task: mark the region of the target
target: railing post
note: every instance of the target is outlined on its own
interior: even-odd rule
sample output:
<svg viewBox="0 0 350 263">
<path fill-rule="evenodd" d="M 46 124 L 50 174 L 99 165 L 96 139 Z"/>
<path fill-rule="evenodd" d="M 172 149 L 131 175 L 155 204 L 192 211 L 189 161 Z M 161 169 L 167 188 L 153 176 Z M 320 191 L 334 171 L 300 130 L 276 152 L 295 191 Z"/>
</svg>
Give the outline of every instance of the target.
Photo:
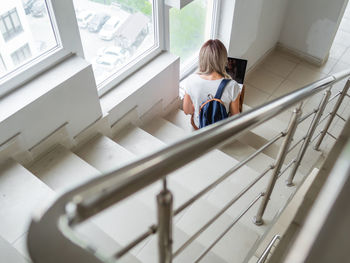
<svg viewBox="0 0 350 263">
<path fill-rule="evenodd" d="M 350 79 L 348 79 L 335 105 L 334 106 L 330 116 L 321 132 L 320 136 L 316 143 L 314 147 L 315 150 L 319 150 L 320 145 L 322 142 L 325 136 L 326 135 L 331 124 L 338 111 L 338 110 L 341 105 L 343 100 L 347 94 L 348 91 L 350 86 Z"/>
<path fill-rule="evenodd" d="M 297 157 L 287 180 L 286 181 L 286 185 L 289 186 L 293 186 L 293 180 L 298 168 L 300 165 L 301 161 L 303 158 L 308 146 L 309 145 L 315 130 L 327 104 L 329 98 L 331 94 L 330 88 L 325 91 L 325 92 L 323 97 L 320 103 L 317 111 L 311 123 L 309 128 L 305 139 L 298 153 Z"/>
<path fill-rule="evenodd" d="M 290 144 L 292 140 L 297 127 L 298 121 L 301 115 L 301 105 L 294 110 L 287 129 L 284 140 L 280 148 L 275 162 L 273 171 L 271 176 L 269 182 L 258 211 L 256 216 L 253 218 L 253 222 L 257 225 L 263 225 L 263 218 L 262 220 L 263 215 L 268 203 L 279 174 L 282 166 L 284 162 Z"/>
<path fill-rule="evenodd" d="M 158 243 L 159 263 L 172 263 L 172 219 L 173 201 L 173 197 L 171 192 L 167 189 L 166 184 L 166 178 L 163 181 L 163 190 L 157 195 L 158 213 Z"/>
</svg>

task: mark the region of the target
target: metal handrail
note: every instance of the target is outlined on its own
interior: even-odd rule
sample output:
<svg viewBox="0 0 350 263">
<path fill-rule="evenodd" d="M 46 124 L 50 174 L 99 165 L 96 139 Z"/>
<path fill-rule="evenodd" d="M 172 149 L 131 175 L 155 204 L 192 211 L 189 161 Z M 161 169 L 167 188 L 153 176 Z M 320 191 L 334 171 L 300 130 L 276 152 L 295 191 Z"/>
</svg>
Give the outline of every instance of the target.
<svg viewBox="0 0 350 263">
<path fill-rule="evenodd" d="M 217 218 L 218 218 L 234 204 L 238 201 L 240 197 L 241 197 L 248 191 L 260 180 L 274 167 L 268 167 L 247 186 L 243 189 L 218 212 L 204 225 L 198 230 L 174 253 L 174 257 L 175 257 L 182 251 L 191 243 L 213 223 L 215 222 Z"/>
<path fill-rule="evenodd" d="M 193 203 L 216 186 L 227 178 L 259 154 L 263 152 L 264 150 L 284 136 L 284 133 L 281 133 L 276 136 L 270 140 L 264 145 L 257 150 L 242 161 L 237 164 L 226 172 L 220 177 L 212 183 L 199 192 L 179 207 L 174 211 L 173 216 L 176 216 Z M 270 164 L 269 170 L 273 168 L 272 164 Z"/>
<path fill-rule="evenodd" d="M 317 109 L 312 110 L 314 111 L 308 112 L 310 113 L 303 115 L 305 116 L 302 116 L 298 122 L 298 124 L 302 123 L 304 121 L 314 114 L 319 110 Z"/>
<path fill-rule="evenodd" d="M 277 240 L 281 239 L 281 236 L 279 235 L 275 235 L 266 248 L 263 253 L 258 260 L 257 263 L 264 263 L 266 260 L 268 255 L 274 244 Z"/>
<path fill-rule="evenodd" d="M 314 94 L 325 89 L 335 81 L 335 77 L 328 77 L 323 79 L 273 101 L 257 108 L 249 111 L 238 116 L 237 115 L 210 126 L 160 151 L 106 175 L 102 177 L 95 178 L 85 185 L 89 188 L 87 189 L 81 189 L 79 201 L 73 201 L 76 205 L 77 211 L 75 218 L 71 218 L 71 224 L 81 222 L 94 215 L 113 204 L 120 201 L 162 178 L 167 174 L 199 157 L 229 140 L 236 138 L 244 131 L 255 127 L 259 124 L 272 118 L 298 102 L 305 99 Z M 99 196 L 92 195 L 90 189 L 94 189 L 95 193 L 100 192 Z"/>
<path fill-rule="evenodd" d="M 196 263 L 200 262 L 209 251 L 223 238 L 234 225 L 238 222 L 240 218 L 242 218 L 249 210 L 260 198 L 264 196 L 264 193 L 259 193 L 251 202 L 246 209 L 239 214 L 236 218 L 214 241 L 194 262 L 195 263 Z"/>
<path fill-rule="evenodd" d="M 339 91 L 328 100 L 327 104 L 334 100 L 336 98 L 343 93 L 341 92 L 343 91 Z"/>
<path fill-rule="evenodd" d="M 30 225 L 28 236 L 28 245 L 31 256 L 39 262 L 48 262 L 49 250 L 55 251 L 56 245 L 50 246 L 43 252 L 41 248 L 49 242 L 57 242 L 65 252 L 63 256 L 71 257 L 76 256 L 84 262 L 102 262 L 109 259 L 81 244 L 77 241 L 70 228 L 135 193 L 153 183 L 163 178 L 168 174 L 230 140 L 236 138 L 244 132 L 274 117 L 299 102 L 311 96 L 324 90 L 331 85 L 349 76 L 350 70 L 346 70 L 320 80 L 265 104 L 255 109 L 250 110 L 238 116 L 234 116 L 196 132 L 184 139 L 157 152 L 140 159 L 110 173 L 96 177 L 65 193 L 59 197 L 43 211 L 35 216 Z M 51 231 L 43 231 L 42 226 L 48 227 Z"/>
</svg>

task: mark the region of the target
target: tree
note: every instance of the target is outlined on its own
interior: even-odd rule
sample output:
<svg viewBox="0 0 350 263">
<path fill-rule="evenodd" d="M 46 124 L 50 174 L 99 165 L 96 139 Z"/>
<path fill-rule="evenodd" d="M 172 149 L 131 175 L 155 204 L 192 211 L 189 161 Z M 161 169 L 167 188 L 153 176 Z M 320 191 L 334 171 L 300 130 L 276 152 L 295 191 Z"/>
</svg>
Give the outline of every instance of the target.
<svg viewBox="0 0 350 263">
<path fill-rule="evenodd" d="M 115 2 L 119 4 L 120 4 L 123 9 L 130 10 L 130 9 L 134 12 L 138 11 L 148 16 L 151 16 L 152 14 L 152 5 L 149 1 L 145 0 L 112 0 Z"/>
<path fill-rule="evenodd" d="M 204 36 L 206 16 L 206 7 L 203 3 L 203 0 L 197 0 L 188 5 L 180 10 L 173 8 L 170 11 L 170 51 L 175 54 L 181 57 L 182 60 L 186 60 L 189 56 L 193 55 L 194 51 L 198 50 L 204 41 Z"/>
</svg>

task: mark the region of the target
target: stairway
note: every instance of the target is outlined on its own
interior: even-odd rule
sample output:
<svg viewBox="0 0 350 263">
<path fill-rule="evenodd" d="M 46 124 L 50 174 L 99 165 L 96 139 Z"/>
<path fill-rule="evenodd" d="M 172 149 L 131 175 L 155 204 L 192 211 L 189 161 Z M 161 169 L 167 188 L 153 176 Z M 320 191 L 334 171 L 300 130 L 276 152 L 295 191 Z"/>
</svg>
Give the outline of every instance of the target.
<svg viewBox="0 0 350 263">
<path fill-rule="evenodd" d="M 41 202 L 45 202 L 85 181 L 122 166 L 134 160 L 171 144 L 193 132 L 188 117 L 180 109 L 175 109 L 164 117 L 155 117 L 139 126 L 130 123 L 119 128 L 119 132 L 110 137 L 98 134 L 82 146 L 70 150 L 59 144 L 39 159 L 25 167 L 13 160 L 9 160 L 0 167 L 0 255 L 6 255 L 6 263 L 30 262 L 25 243 L 28 223 Z M 274 119 L 251 131 L 222 147 L 214 150 L 169 175 L 168 180 L 169 188 L 174 195 L 174 208 L 176 208 L 257 149 L 269 139 L 286 127 L 286 123 Z M 94 247 L 107 255 L 112 255 L 139 235 L 147 230 L 150 225 L 156 223 L 156 206 L 155 195 L 161 190 L 161 183 L 157 182 L 136 194 L 101 213 L 79 226 L 78 233 L 92 242 Z M 271 149 L 266 150 L 188 208 L 174 218 L 174 242 L 173 251 L 175 251 L 192 235 L 250 182 L 256 178 L 268 165 L 273 163 L 280 142 L 276 142 Z M 280 210 L 288 201 L 307 173 L 296 174 L 294 187 L 286 187 L 284 182 L 288 173 L 283 174 L 277 182 L 264 216 L 265 225 L 257 226 L 251 222 L 261 202 L 256 203 L 211 251 L 201 262 L 240 263 L 248 260 L 253 246 L 257 244 L 272 225 Z M 270 171 L 263 178 L 176 258 L 173 262 L 193 262 L 246 207 L 259 193 L 265 190 Z M 130 251 L 120 262 L 157 262 L 157 235 L 146 240 Z M 315 162 L 319 156 L 313 153 L 307 162 Z M 308 171 L 304 165 L 302 171 Z"/>
</svg>

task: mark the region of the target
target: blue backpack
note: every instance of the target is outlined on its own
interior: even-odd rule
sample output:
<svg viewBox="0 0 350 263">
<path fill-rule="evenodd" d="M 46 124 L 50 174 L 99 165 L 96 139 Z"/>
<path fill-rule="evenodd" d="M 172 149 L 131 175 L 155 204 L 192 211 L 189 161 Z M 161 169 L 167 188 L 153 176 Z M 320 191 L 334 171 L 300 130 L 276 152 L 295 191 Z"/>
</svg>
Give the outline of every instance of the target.
<svg viewBox="0 0 350 263">
<path fill-rule="evenodd" d="M 209 125 L 221 120 L 222 120 L 228 117 L 228 113 L 227 112 L 224 104 L 221 100 L 222 95 L 224 91 L 226 84 L 231 80 L 229 79 L 223 79 L 220 84 L 214 98 L 210 98 L 201 105 L 199 112 L 199 128 L 202 128 Z"/>
</svg>

